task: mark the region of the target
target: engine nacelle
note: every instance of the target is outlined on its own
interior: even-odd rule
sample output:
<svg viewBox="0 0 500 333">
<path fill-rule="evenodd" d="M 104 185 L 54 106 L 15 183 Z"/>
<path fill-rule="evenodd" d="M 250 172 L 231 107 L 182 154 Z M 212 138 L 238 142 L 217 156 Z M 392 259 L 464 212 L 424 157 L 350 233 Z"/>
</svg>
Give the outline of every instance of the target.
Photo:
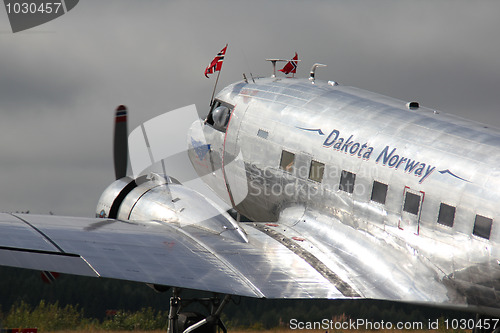
<svg viewBox="0 0 500 333">
<path fill-rule="evenodd" d="M 129 177 L 125 177 L 115 181 L 105 189 L 100 198 L 97 205 L 96 212 L 96 217 L 103 218 L 117 218 L 118 209 L 121 203 L 125 197 L 133 188 L 137 187 L 135 180 Z"/>
<path fill-rule="evenodd" d="M 172 179 L 155 174 L 151 174 L 133 179 L 128 176 L 115 181 L 103 192 L 97 206 L 96 216 L 102 218 L 109 218 L 121 220 L 162 222 L 175 224 L 180 227 L 193 226 L 208 229 L 224 237 L 243 242 L 248 242 L 246 235 L 231 216 L 203 195 L 189 188 L 178 183 L 174 183 Z"/>
</svg>

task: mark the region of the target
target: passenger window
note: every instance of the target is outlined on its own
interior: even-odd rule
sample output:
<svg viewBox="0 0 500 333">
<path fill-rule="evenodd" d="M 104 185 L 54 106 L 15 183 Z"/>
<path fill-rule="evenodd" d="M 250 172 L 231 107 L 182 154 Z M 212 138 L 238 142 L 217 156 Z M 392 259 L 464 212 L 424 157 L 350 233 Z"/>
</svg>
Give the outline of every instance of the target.
<svg viewBox="0 0 500 333">
<path fill-rule="evenodd" d="M 292 153 L 285 150 L 282 151 L 282 152 L 280 164 L 280 168 L 288 172 L 293 172 L 293 168 L 295 156 L 296 155 Z"/>
<path fill-rule="evenodd" d="M 487 239 L 491 238 L 490 237 L 491 229 L 493 220 L 490 218 L 485 217 L 480 215 L 476 215 L 473 231 L 473 234 L 480 237 Z"/>
<path fill-rule="evenodd" d="M 339 187 L 339 189 L 349 193 L 353 193 L 356 174 L 343 170 L 341 173 L 341 177 Z"/>
<path fill-rule="evenodd" d="M 309 175 L 309 179 L 318 182 L 322 182 L 324 171 L 324 164 L 314 160 L 312 160 L 311 163 Z"/>
<path fill-rule="evenodd" d="M 455 212 L 456 208 L 452 206 L 442 203 L 441 202 L 438 218 L 438 223 L 449 227 L 453 227 Z"/>
<path fill-rule="evenodd" d="M 378 203 L 385 204 L 388 187 L 388 185 L 374 180 L 373 185 L 371 197 L 371 200 Z"/>
<path fill-rule="evenodd" d="M 416 215 L 418 215 L 420 206 L 420 202 L 421 196 L 418 195 L 410 192 L 406 192 L 405 200 L 403 210 L 406 212 Z"/>
</svg>

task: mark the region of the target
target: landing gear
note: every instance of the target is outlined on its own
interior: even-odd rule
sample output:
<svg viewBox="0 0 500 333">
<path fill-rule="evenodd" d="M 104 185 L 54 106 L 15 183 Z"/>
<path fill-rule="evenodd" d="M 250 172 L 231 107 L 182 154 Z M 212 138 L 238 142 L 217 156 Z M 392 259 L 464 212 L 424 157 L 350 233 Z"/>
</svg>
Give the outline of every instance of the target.
<svg viewBox="0 0 500 333">
<path fill-rule="evenodd" d="M 217 296 L 208 298 L 192 299 L 181 299 L 180 296 L 181 289 L 175 287 L 170 302 L 169 320 L 167 332 L 170 333 L 190 333 L 194 332 L 197 333 L 206 332 L 215 333 L 219 327 L 222 331 L 222 332 L 227 333 L 227 330 L 220 318 L 222 311 L 226 304 L 230 301 L 231 297 L 229 295 L 225 295 L 223 299 Z M 193 303 L 199 303 L 206 307 L 210 314 L 206 317 L 198 313 L 191 312 L 185 313 L 181 313 L 182 308 Z"/>
</svg>

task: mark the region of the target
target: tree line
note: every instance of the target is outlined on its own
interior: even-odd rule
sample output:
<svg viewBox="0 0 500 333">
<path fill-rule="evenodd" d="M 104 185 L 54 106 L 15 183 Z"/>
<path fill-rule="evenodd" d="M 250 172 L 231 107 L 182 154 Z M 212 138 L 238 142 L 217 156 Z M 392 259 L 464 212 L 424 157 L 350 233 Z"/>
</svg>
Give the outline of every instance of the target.
<svg viewBox="0 0 500 333">
<path fill-rule="evenodd" d="M 141 283 L 109 279 L 101 279 L 68 275 L 62 275 L 52 284 L 43 283 L 40 272 L 6 267 L 0 267 L 0 320 L 3 327 L 36 326 L 43 330 L 100 328 L 125 330 L 138 329 L 165 329 L 167 324 L 170 292 L 158 293 Z M 291 319 L 303 321 L 319 321 L 326 318 L 345 317 L 356 319 L 414 322 L 440 318 L 474 318 L 473 314 L 399 303 L 368 300 L 265 300 L 240 297 L 233 297 L 231 302 L 224 310 L 222 319 L 229 328 L 273 328 L 281 325 L 287 327 Z M 208 297 L 209 293 L 187 291 L 180 296 L 187 297 Z M 188 311 L 204 312 L 202 308 L 188 309 Z"/>
</svg>

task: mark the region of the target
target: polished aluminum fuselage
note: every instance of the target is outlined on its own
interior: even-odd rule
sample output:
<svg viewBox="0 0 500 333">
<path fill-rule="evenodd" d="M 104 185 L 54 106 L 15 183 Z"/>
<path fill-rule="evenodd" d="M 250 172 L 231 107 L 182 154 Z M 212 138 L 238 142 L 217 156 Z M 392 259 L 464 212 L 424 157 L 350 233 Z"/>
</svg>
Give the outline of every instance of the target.
<svg viewBox="0 0 500 333">
<path fill-rule="evenodd" d="M 215 99 L 234 106 L 226 130 L 217 129 L 206 123 L 189 134 L 190 157 L 194 167 L 212 189 L 239 212 L 254 221 L 278 222 L 303 238 L 299 244 L 336 271 L 363 297 L 467 307 L 497 315 L 500 283 L 499 251 L 500 229 L 500 209 L 497 204 L 500 200 L 500 131 L 487 126 L 423 107 L 409 107 L 406 102 L 355 88 L 291 78 L 256 79 L 255 83 L 239 82 L 224 88 Z M 442 203 L 455 208 L 452 226 L 437 223 Z M 372 195 L 374 181 L 387 185 L 385 203 L 375 202 Z M 420 201 L 415 215 L 406 211 L 405 202 L 408 192 L 417 195 Z M 347 191 L 340 185 L 347 173 L 354 175 L 352 191 Z M 323 177 L 311 177 L 311 163 L 324 165 Z M 476 216 L 492 221 L 488 236 L 482 231 Z M 199 142 L 208 144 L 209 153 L 203 157 L 195 153 Z M 293 166 L 289 168 L 283 165 L 283 151 L 294 155 Z M 244 186 L 246 195 L 240 200 L 234 199 Z"/>
</svg>

